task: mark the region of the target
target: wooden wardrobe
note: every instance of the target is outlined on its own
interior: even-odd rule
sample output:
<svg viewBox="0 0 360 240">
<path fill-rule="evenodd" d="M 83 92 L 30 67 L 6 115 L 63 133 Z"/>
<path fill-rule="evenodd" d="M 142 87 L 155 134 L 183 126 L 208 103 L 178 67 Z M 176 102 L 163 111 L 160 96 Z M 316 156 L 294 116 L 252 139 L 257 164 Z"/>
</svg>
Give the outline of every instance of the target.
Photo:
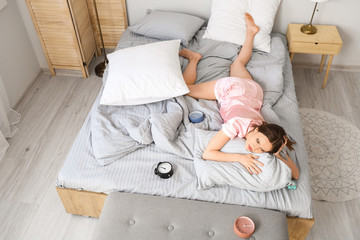
<svg viewBox="0 0 360 240">
<path fill-rule="evenodd" d="M 96 44 L 89 13 L 87 0 L 26 0 L 27 5 L 36 29 L 49 65 L 50 72 L 55 76 L 55 68 L 64 69 L 70 69 L 81 70 L 84 79 L 89 76 L 89 71 L 88 67 L 90 62 L 93 57 L 96 50 Z"/>
</svg>

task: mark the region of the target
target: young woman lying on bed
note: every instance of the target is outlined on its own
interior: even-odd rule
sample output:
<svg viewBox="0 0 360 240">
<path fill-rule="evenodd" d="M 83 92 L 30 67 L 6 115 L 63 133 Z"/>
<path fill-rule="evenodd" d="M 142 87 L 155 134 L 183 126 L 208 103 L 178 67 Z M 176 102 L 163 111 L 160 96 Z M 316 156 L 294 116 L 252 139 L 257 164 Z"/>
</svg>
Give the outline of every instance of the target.
<svg viewBox="0 0 360 240">
<path fill-rule="evenodd" d="M 280 159 L 291 169 L 293 178 L 298 179 L 299 175 L 299 171 L 294 163 L 286 153 L 286 159 L 279 154 L 286 144 L 291 151 L 293 142 L 289 140 L 283 128 L 275 124 L 266 124 L 260 113 L 263 99 L 263 91 L 259 84 L 254 81 L 245 67 L 252 55 L 253 40 L 259 29 L 250 14 L 245 13 L 245 17 L 247 29 L 246 38 L 240 52 L 230 68 L 230 76 L 216 80 L 198 84 L 195 85 L 197 64 L 202 58 L 201 54 L 185 49 L 180 50 L 179 55 L 188 59 L 189 62 L 183 74 L 184 79 L 190 91 L 187 95 L 199 99 L 218 100 L 220 107 L 220 114 L 224 121 L 222 128 L 209 142 L 203 154 L 203 159 L 228 162 L 239 162 L 246 167 L 250 174 L 258 174 L 262 172 L 259 167 L 264 165 L 256 159 L 259 157 L 252 154 L 244 154 L 226 153 L 219 151 L 229 140 L 238 137 L 246 139 L 246 149 L 251 152 L 256 153 L 268 152 L 273 154 Z"/>
</svg>

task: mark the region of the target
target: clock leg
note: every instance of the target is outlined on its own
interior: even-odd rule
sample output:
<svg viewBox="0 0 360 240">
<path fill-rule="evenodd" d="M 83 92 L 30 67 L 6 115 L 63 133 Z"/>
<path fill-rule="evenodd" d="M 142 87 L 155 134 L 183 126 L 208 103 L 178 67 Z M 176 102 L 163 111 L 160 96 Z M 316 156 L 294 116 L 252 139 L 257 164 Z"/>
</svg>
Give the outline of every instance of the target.
<svg viewBox="0 0 360 240">
<path fill-rule="evenodd" d="M 330 55 L 330 57 L 328 63 L 325 77 L 322 88 L 324 89 L 326 84 L 330 69 L 333 58 L 334 55 Z"/>
</svg>

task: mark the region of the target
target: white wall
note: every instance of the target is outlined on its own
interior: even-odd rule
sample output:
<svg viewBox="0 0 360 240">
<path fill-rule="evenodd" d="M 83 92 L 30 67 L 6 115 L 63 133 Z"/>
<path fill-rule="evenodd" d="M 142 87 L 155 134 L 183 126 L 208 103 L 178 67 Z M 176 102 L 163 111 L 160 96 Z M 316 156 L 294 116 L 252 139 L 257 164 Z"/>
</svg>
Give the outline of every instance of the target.
<svg viewBox="0 0 360 240">
<path fill-rule="evenodd" d="M 313 24 L 333 25 L 337 26 L 343 41 L 343 47 L 339 55 L 335 56 L 333 62 L 333 66 L 335 65 L 360 68 L 360 19 L 359 15 L 360 4 L 360 0 L 330 0 L 327 2 L 319 4 L 319 11 L 315 13 Z M 134 24 L 144 16 L 148 8 L 156 10 L 170 10 L 190 13 L 205 18 L 210 17 L 211 0 L 133 0 L 127 0 L 127 7 L 129 20 L 129 24 Z M 273 30 L 285 34 L 288 23 L 309 23 L 315 4 L 315 3 L 309 0 L 282 0 L 280 7 L 276 16 Z M 312 63 L 319 64 L 321 58 L 319 55 L 295 54 L 293 61 L 295 63 Z"/>
<path fill-rule="evenodd" d="M 10 0 L 5 8 L 0 11 L 0 74 L 4 82 L 9 98 L 10 106 L 13 107 L 20 99 L 26 90 L 36 78 L 41 70 L 28 34 L 18 8 L 16 1 Z"/>
<path fill-rule="evenodd" d="M 359 22 L 360 18 L 358 12 L 360 8 L 360 0 L 330 0 L 319 5 L 319 12 L 315 13 L 314 24 L 329 24 L 337 26 L 343 41 L 343 47 L 339 55 L 333 58 L 333 65 L 360 68 L 360 57 L 358 57 L 360 53 L 360 26 Z M 133 24 L 144 16 L 148 8 L 159 10 L 170 10 L 190 13 L 206 19 L 210 16 L 211 0 L 126 0 L 128 13 L 129 23 Z M 285 35 L 288 23 L 309 23 L 314 6 L 314 3 L 309 0 L 283 0 L 280 6 L 275 20 L 274 31 L 284 33 Z M 46 60 L 28 11 L 24 0 L 16 0 L 23 19 L 37 58 L 41 68 L 48 68 Z M 295 63 L 307 63 L 319 64 L 320 56 L 316 55 L 296 54 L 293 61 Z"/>
<path fill-rule="evenodd" d="M 48 69 L 48 64 L 44 53 L 42 49 L 42 46 L 33 23 L 28 9 L 25 0 L 16 0 L 21 16 L 23 19 L 24 24 L 32 45 L 41 68 L 44 69 Z"/>
</svg>

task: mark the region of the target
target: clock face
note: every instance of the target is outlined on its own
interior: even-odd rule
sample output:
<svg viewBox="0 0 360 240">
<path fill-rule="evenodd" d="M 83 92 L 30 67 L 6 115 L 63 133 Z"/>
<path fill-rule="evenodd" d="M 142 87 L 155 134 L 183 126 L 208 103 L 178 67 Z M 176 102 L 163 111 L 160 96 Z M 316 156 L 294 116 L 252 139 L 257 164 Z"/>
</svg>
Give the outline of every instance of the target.
<svg viewBox="0 0 360 240">
<path fill-rule="evenodd" d="M 161 178 L 166 179 L 170 178 L 173 174 L 173 168 L 171 163 L 169 162 L 159 162 L 155 169 L 154 168 L 154 173 L 157 175 Z"/>
<path fill-rule="evenodd" d="M 166 162 L 163 162 L 158 165 L 158 169 L 159 173 L 169 173 L 171 171 L 172 167 L 170 163 Z"/>
<path fill-rule="evenodd" d="M 236 226 L 239 230 L 240 232 L 248 234 L 248 233 L 252 233 L 254 229 L 254 225 L 252 221 L 248 218 L 244 217 L 240 217 L 237 222 Z"/>
<path fill-rule="evenodd" d="M 248 217 L 244 216 L 241 216 L 237 218 L 234 224 L 234 230 L 237 235 L 243 238 L 248 238 L 252 235 L 255 230 L 255 225 L 253 221 Z"/>
</svg>

